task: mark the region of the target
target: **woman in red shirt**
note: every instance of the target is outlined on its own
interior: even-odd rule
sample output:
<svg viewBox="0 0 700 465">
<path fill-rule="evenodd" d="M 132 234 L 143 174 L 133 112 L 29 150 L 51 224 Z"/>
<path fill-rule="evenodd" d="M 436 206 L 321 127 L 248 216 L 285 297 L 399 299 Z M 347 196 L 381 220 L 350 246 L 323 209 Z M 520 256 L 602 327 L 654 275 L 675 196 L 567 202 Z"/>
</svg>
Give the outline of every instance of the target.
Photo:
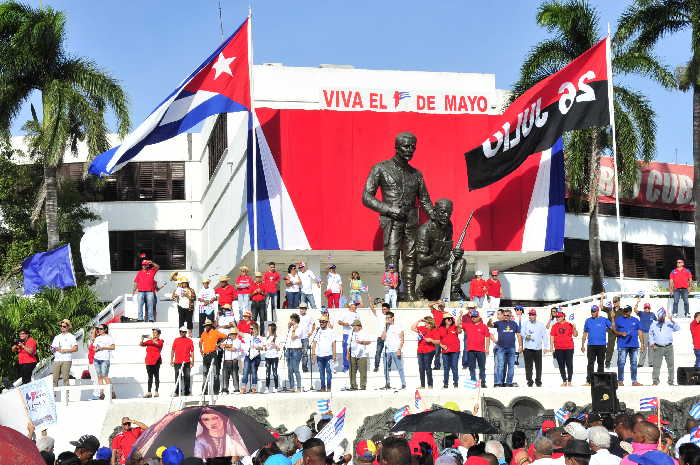
<svg viewBox="0 0 700 465">
<path fill-rule="evenodd" d="M 578 333 L 574 324 L 565 321 L 565 315 L 562 311 L 555 314 L 556 322 L 552 327 L 550 333 L 550 347 L 554 347 L 554 357 L 557 362 L 563 382 L 561 386 L 572 386 L 573 365 L 574 345 L 573 337 L 577 337 Z"/>
<path fill-rule="evenodd" d="M 455 319 L 452 314 L 446 312 L 443 315 L 442 322 L 439 329 L 440 341 L 440 346 L 442 350 L 443 378 L 443 388 L 447 388 L 449 381 L 449 372 L 452 371 L 453 377 L 453 386 L 458 388 L 458 363 L 460 347 L 459 335 L 463 329 L 455 324 Z M 461 312 L 458 318 L 461 322 Z"/>
<path fill-rule="evenodd" d="M 161 354 L 164 342 L 160 337 L 161 333 L 160 329 L 154 327 L 150 338 L 146 335 L 142 335 L 140 345 L 146 347 L 146 356 L 145 361 L 148 377 L 148 391 L 144 396 L 145 398 L 158 397 L 159 383 L 159 372 L 162 361 Z M 155 381 L 155 390 L 152 395 L 151 389 L 154 381 Z"/>
<path fill-rule="evenodd" d="M 435 323 L 433 318 L 428 316 L 421 319 L 412 325 L 411 329 L 418 334 L 418 342 L 417 353 L 420 382 L 420 388 L 425 388 L 425 382 L 427 377 L 427 384 L 428 388 L 433 388 L 432 368 L 431 366 L 433 357 L 435 356 L 436 344 L 440 344 L 440 335 L 436 328 Z"/>
<path fill-rule="evenodd" d="M 15 344 L 11 347 L 12 351 L 19 353 L 18 354 L 19 371 L 22 379 L 22 384 L 30 383 L 33 371 L 37 364 L 38 360 L 36 355 L 37 347 L 36 341 L 31 337 L 28 329 L 21 329 L 19 332 L 19 337 Z"/>
</svg>

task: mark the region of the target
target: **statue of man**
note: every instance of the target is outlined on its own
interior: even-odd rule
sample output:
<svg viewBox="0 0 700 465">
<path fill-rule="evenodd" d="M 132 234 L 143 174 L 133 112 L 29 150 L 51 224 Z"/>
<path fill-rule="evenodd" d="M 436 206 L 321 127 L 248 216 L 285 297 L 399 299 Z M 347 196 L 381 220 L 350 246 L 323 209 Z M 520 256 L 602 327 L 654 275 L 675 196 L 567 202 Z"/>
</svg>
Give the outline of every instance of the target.
<svg viewBox="0 0 700 465">
<path fill-rule="evenodd" d="M 400 258 L 402 266 L 401 277 L 405 291 L 400 299 L 412 301 L 416 300 L 415 291 L 415 279 L 416 273 L 414 244 L 419 215 L 416 199 L 431 218 L 433 207 L 421 172 L 409 165 L 416 148 L 417 138 L 412 133 L 402 132 L 395 137 L 395 154 L 391 159 L 382 161 L 375 164 L 368 175 L 362 197 L 362 204 L 380 214 L 380 225 L 384 233 L 383 241 L 385 268 L 392 264 L 397 266 Z M 381 201 L 375 195 L 380 187 L 382 192 Z"/>
<path fill-rule="evenodd" d="M 450 220 L 453 209 L 453 202 L 448 199 L 438 199 L 435 204 L 433 212 L 434 218 L 418 227 L 416 238 L 416 257 L 418 272 L 422 278 L 417 290 L 418 297 L 433 300 L 439 299 L 446 279 L 450 279 L 450 300 L 456 300 L 465 299 L 461 286 L 464 281 L 466 262 L 463 258 L 464 251 L 460 248 L 452 248 L 453 226 Z M 454 256 L 451 276 L 447 276 L 450 270 L 450 255 Z"/>
</svg>

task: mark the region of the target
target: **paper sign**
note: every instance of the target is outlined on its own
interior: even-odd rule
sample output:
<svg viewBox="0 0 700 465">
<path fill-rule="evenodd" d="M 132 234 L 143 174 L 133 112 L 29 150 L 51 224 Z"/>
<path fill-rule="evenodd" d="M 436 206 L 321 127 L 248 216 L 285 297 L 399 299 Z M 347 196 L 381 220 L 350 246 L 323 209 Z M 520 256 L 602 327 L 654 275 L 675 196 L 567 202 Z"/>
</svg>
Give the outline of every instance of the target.
<svg viewBox="0 0 700 465">
<path fill-rule="evenodd" d="M 44 430 L 49 426 L 57 423 L 57 413 L 52 385 L 48 376 L 44 378 L 21 386 L 18 389 L 24 403 L 28 417 L 37 430 Z"/>
</svg>

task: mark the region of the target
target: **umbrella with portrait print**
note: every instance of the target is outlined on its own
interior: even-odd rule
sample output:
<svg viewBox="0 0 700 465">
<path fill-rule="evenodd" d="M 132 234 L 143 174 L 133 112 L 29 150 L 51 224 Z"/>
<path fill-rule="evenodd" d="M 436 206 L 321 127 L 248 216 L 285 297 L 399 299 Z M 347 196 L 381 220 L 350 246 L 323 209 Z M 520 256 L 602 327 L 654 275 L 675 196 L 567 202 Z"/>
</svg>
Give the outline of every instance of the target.
<svg viewBox="0 0 700 465">
<path fill-rule="evenodd" d="M 214 405 L 188 407 L 178 411 L 169 413 L 149 427 L 134 444 L 132 451 L 138 451 L 145 457 L 155 457 L 156 451 L 160 446 L 178 446 L 186 457 L 198 457 L 204 459 L 212 457 L 233 456 L 246 456 L 268 443 L 274 442 L 273 438 L 263 425 L 250 416 L 231 406 Z"/>
</svg>

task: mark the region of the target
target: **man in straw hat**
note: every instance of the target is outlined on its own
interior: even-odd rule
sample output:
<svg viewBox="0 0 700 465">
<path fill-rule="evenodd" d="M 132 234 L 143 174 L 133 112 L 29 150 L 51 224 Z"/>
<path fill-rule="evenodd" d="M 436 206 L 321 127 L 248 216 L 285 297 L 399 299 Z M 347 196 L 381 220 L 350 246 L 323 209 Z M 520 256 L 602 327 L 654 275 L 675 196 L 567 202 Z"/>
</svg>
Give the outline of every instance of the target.
<svg viewBox="0 0 700 465">
<path fill-rule="evenodd" d="M 225 275 L 218 278 L 218 284 L 214 290 L 218 297 L 218 302 L 219 310 L 223 309 L 227 304 L 229 309 L 233 307 L 233 301 L 236 300 L 237 294 L 234 286 L 229 283 L 230 279 L 228 275 Z"/>
<path fill-rule="evenodd" d="M 53 340 L 51 344 L 51 350 L 54 354 L 54 360 L 52 368 L 53 382 L 54 387 L 58 386 L 59 379 L 63 379 L 64 385 L 68 387 L 70 370 L 72 365 L 72 353 L 77 352 L 78 348 L 76 339 L 70 331 L 72 327 L 71 322 L 67 319 L 60 321 L 60 332 Z"/>
<path fill-rule="evenodd" d="M 266 297 L 265 286 L 263 282 L 263 274 L 260 272 L 255 272 L 254 279 L 250 289 L 251 289 L 250 295 L 252 315 L 252 320 L 255 321 L 259 320 L 260 329 L 264 334 L 265 326 L 265 321 L 267 320 L 266 303 Z"/>
<path fill-rule="evenodd" d="M 206 277 L 202 279 L 202 286 L 197 294 L 197 299 L 196 306 L 198 310 L 199 318 L 199 335 L 204 331 L 204 321 L 208 319 L 215 321 L 216 317 L 217 303 L 217 295 L 214 289 L 210 287 L 210 278 Z"/>
<path fill-rule="evenodd" d="M 239 306 L 239 315 L 241 319 L 244 312 L 250 309 L 250 296 L 253 280 L 249 273 L 249 268 L 244 265 L 239 268 L 240 272 L 239 276 L 236 278 L 235 285 L 237 293 L 237 298 Z"/>
</svg>

